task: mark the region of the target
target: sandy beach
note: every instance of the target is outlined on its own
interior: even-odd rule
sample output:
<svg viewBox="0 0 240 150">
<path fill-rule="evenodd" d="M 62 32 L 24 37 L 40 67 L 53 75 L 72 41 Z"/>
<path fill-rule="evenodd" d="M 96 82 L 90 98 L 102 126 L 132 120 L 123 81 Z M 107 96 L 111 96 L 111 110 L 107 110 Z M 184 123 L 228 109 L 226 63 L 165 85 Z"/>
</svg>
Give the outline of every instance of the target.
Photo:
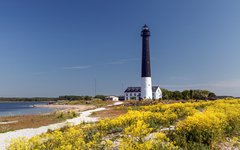
<svg viewBox="0 0 240 150">
<path fill-rule="evenodd" d="M 55 104 L 57 105 L 53 104 L 43 105 L 37 104 L 39 105 L 35 105 L 32 107 L 45 108 L 54 108 L 67 110 L 71 110 L 82 111 L 91 109 L 95 108 L 95 106 L 89 105 L 59 105 Z"/>
</svg>

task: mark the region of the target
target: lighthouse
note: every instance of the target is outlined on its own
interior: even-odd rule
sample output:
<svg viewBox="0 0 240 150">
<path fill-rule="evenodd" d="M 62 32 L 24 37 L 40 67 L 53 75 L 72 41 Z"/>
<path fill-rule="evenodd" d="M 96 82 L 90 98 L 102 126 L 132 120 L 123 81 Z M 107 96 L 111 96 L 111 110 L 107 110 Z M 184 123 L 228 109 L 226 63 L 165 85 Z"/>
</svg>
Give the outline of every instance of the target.
<svg viewBox="0 0 240 150">
<path fill-rule="evenodd" d="M 127 100 L 136 99 L 134 100 L 147 99 L 161 99 L 162 97 L 162 92 L 160 88 L 160 86 L 152 86 L 151 74 L 150 57 L 149 39 L 150 35 L 150 31 L 147 25 L 144 25 L 142 28 L 141 34 L 142 38 L 142 57 L 141 83 L 141 87 L 139 86 L 135 86 L 127 87 L 127 88 L 124 92 L 124 99 Z"/>
<path fill-rule="evenodd" d="M 150 31 L 148 26 L 146 25 L 145 24 L 142 28 L 141 34 L 142 38 L 142 64 L 141 77 L 141 98 L 144 99 L 152 99 L 152 88 L 151 73 L 150 56 L 149 40 L 150 36 Z"/>
</svg>

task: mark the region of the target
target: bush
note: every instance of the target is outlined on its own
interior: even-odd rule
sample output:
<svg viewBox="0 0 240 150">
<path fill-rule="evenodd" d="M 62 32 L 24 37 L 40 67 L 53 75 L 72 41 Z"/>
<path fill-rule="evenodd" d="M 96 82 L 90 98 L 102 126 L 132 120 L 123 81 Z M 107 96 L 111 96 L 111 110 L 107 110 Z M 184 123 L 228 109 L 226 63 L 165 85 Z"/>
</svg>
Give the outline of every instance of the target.
<svg viewBox="0 0 240 150">
<path fill-rule="evenodd" d="M 167 104 L 162 104 L 162 103 L 146 106 L 138 106 L 139 109 L 134 111 L 130 110 L 128 113 L 112 119 L 105 119 L 93 124 L 83 124 L 76 126 L 72 126 L 38 135 L 28 140 L 23 138 L 13 140 L 8 150 L 58 149 L 84 149 L 103 149 L 146 150 L 156 150 L 193 149 L 213 149 L 218 147 L 217 144 L 225 142 L 226 137 L 231 137 L 232 141 L 228 143 L 234 147 L 238 147 L 240 144 L 239 140 L 240 116 L 240 100 L 228 99 L 230 100 L 207 101 Z M 167 127 L 176 125 L 175 130 L 168 131 Z"/>
</svg>

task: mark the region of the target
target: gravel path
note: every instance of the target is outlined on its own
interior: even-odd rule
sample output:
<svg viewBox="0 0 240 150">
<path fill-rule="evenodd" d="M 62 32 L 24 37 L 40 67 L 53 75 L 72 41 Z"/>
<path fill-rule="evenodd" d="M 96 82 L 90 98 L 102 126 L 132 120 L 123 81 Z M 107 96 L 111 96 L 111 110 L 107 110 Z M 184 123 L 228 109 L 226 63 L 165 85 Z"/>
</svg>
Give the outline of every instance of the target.
<svg viewBox="0 0 240 150">
<path fill-rule="evenodd" d="M 69 119 L 62 123 L 58 123 L 46 126 L 44 126 L 37 128 L 30 128 L 17 130 L 4 133 L 0 133 L 0 150 L 5 150 L 9 144 L 9 141 L 11 141 L 11 139 L 21 137 L 25 137 L 30 138 L 36 135 L 38 135 L 47 132 L 49 128 L 50 129 L 52 130 L 57 129 L 63 127 L 70 123 L 70 124 L 75 125 L 79 124 L 83 122 L 95 122 L 99 119 L 95 117 L 88 117 L 92 114 L 91 113 L 98 111 L 104 110 L 107 108 L 96 108 L 98 109 L 89 110 L 81 112 L 80 111 L 80 116 L 72 119 Z M 122 102 L 116 102 L 112 105 L 118 105 L 122 104 Z"/>
</svg>

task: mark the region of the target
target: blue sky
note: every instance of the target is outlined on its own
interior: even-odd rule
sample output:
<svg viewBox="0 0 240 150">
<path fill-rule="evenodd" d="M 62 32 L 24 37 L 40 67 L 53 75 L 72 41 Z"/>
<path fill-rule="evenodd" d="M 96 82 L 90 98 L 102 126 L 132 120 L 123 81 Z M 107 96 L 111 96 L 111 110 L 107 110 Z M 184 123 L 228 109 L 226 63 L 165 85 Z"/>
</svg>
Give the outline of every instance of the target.
<svg viewBox="0 0 240 150">
<path fill-rule="evenodd" d="M 71 95 L 94 95 L 94 80 L 97 84 L 97 94 L 112 94 L 121 95 L 123 87 L 140 85 L 141 51 L 141 39 L 140 35 L 141 27 L 146 23 L 150 28 L 151 32 L 150 43 L 151 55 L 152 77 L 153 84 L 172 90 L 195 89 L 208 89 L 219 95 L 227 95 L 240 96 L 240 20 L 240 1 L 236 0 L 204 0 L 198 1 L 180 0 L 123 0 L 119 1 L 107 0 L 70 1 L 56 0 L 49 1 L 45 0 L 38 1 L 26 0 L 1 0 L 0 5 L 0 96 L 22 97 Z"/>
</svg>

